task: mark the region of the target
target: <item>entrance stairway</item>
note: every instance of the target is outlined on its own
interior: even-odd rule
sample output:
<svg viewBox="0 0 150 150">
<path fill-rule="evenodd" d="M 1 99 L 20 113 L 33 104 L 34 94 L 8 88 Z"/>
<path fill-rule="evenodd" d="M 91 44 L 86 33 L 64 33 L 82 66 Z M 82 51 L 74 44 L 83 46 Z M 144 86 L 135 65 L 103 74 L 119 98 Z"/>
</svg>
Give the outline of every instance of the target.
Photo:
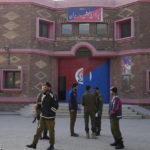
<svg viewBox="0 0 150 150">
<path fill-rule="evenodd" d="M 126 119 L 139 119 L 143 118 L 143 115 L 135 111 L 133 111 L 131 107 L 129 106 L 131 105 L 123 105 L 122 108 L 123 118 Z M 68 105 L 64 104 L 60 104 L 59 109 L 57 111 L 56 116 L 59 117 L 69 117 Z M 104 104 L 103 109 L 102 119 L 103 118 L 108 118 L 108 110 L 109 106 L 108 104 Z M 83 112 L 83 108 L 82 106 L 80 110 L 78 110 L 77 117 L 81 117 L 80 118 L 84 117 Z"/>
<path fill-rule="evenodd" d="M 140 119 L 144 118 L 144 115 L 143 114 L 138 112 L 139 111 L 135 111 L 135 109 L 132 109 L 132 105 L 122 105 L 123 118 L 126 119 Z M 16 112 L 16 113 L 26 117 L 34 117 L 35 113 L 35 110 L 32 109 L 33 104 L 28 104 L 30 105 L 27 105 L 22 108 Z M 60 118 L 60 117 L 62 118 L 69 117 L 68 104 L 64 103 L 60 103 L 59 105 L 59 109 L 57 110 L 56 117 Z M 108 118 L 108 109 L 109 105 L 108 104 L 104 104 L 103 111 L 102 119 L 103 118 Z M 83 118 L 84 114 L 83 116 L 83 107 L 81 107 L 81 108 L 78 112 L 77 117 Z"/>
</svg>

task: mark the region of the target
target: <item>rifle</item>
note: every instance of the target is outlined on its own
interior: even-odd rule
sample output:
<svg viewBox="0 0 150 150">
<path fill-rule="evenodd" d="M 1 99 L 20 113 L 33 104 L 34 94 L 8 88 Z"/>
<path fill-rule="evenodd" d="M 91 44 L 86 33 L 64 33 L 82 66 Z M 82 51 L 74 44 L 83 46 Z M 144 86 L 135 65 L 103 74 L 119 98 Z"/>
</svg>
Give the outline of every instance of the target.
<svg viewBox="0 0 150 150">
<path fill-rule="evenodd" d="M 37 119 L 37 117 L 35 117 L 32 122 L 33 123 L 35 123 Z"/>
<path fill-rule="evenodd" d="M 41 110 L 42 109 L 38 108 L 36 110 L 35 116 L 32 122 L 33 123 L 37 122 L 35 121 L 38 120 L 40 119 L 40 114 Z"/>
</svg>

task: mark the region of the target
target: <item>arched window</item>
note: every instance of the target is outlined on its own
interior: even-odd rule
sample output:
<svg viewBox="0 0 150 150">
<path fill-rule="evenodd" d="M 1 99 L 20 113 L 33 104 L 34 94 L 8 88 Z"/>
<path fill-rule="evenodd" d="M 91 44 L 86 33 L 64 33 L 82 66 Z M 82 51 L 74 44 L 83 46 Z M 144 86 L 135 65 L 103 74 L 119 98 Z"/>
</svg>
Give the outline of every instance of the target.
<svg viewBox="0 0 150 150">
<path fill-rule="evenodd" d="M 76 53 L 76 57 L 92 57 L 92 55 L 89 49 L 85 48 L 86 47 L 82 47 L 78 49 Z"/>
</svg>

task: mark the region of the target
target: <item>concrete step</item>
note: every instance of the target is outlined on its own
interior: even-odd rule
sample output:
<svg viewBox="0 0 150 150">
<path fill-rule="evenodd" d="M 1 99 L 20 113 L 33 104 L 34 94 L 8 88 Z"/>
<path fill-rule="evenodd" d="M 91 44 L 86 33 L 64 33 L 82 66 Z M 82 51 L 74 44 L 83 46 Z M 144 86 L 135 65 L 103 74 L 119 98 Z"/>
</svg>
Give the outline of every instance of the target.
<svg viewBox="0 0 150 150">
<path fill-rule="evenodd" d="M 64 115 L 69 117 L 71 115 L 68 113 L 56 113 L 57 116 L 61 116 Z M 123 113 L 123 116 L 137 116 L 142 114 L 137 114 L 139 115 L 135 114 L 125 113 L 127 114 Z M 103 113 L 102 116 L 108 116 L 108 113 Z M 78 115 L 82 115 L 83 116 L 85 114 L 81 113 L 76 114 Z"/>
<path fill-rule="evenodd" d="M 123 118 L 134 119 L 139 119 L 143 118 L 143 115 L 132 109 L 131 110 L 131 106 L 127 105 L 123 105 L 122 110 L 123 114 Z M 21 115 L 25 117 L 34 117 L 35 115 L 35 110 L 32 108 L 34 104 L 30 104 L 23 107 L 23 108 L 17 111 L 16 112 L 16 113 Z M 69 115 L 68 104 L 59 104 L 59 109 L 57 110 L 56 117 L 61 117 L 61 118 L 65 117 L 63 118 L 69 117 Z M 103 109 L 103 113 L 102 118 L 108 118 L 108 110 L 109 106 L 108 104 L 104 104 Z M 84 116 L 83 112 L 83 108 L 82 106 L 80 111 L 78 111 L 77 117 L 79 118 L 83 118 Z"/>
<path fill-rule="evenodd" d="M 130 112 L 134 113 L 138 111 L 134 111 L 131 109 L 122 109 L 123 112 Z M 69 112 L 69 109 L 58 109 L 57 112 Z M 103 109 L 103 113 L 106 112 L 108 113 L 109 109 Z M 79 108 L 78 113 L 79 111 L 83 112 L 84 110 L 84 108 L 80 109 Z"/>
<path fill-rule="evenodd" d="M 137 112 L 133 112 L 129 110 L 130 111 L 123 111 L 123 115 L 128 115 L 132 114 L 135 115 L 139 115 L 139 113 Z M 58 109 L 57 113 L 58 115 L 61 114 L 69 114 L 69 113 L 68 109 L 67 111 L 62 111 L 64 110 L 60 111 Z M 108 111 L 103 111 L 103 114 L 108 114 Z M 77 113 L 79 114 L 83 114 L 83 111 L 79 112 Z"/>
<path fill-rule="evenodd" d="M 132 110 L 128 109 L 122 109 L 123 112 L 130 112 L 128 111 L 134 112 Z M 60 108 L 62 109 L 58 109 L 58 112 L 68 111 L 68 109 L 64 109 Z M 104 111 L 102 112 L 108 112 L 108 109 L 106 108 L 102 110 Z M 82 111 L 85 109 L 81 108 Z"/>
<path fill-rule="evenodd" d="M 143 116 L 141 115 L 129 115 L 131 116 L 127 115 L 123 115 L 122 118 L 125 119 L 143 119 Z M 56 115 L 56 117 L 61 118 L 67 118 L 70 116 L 66 115 Z M 104 119 L 108 119 L 108 115 L 102 115 L 103 120 Z M 77 118 L 84 118 L 84 116 L 82 115 L 77 115 Z"/>
<path fill-rule="evenodd" d="M 59 104 L 59 109 L 68 109 L 68 104 L 64 105 Z M 109 105 L 108 104 L 104 104 L 103 107 L 104 110 L 105 108 L 108 109 L 109 107 Z M 126 107 L 126 105 L 121 109 L 127 109 L 131 107 L 127 105 Z M 82 108 L 83 108 L 83 106 L 79 105 L 78 106 Z"/>
<path fill-rule="evenodd" d="M 140 119 L 144 117 L 142 115 L 137 113 L 137 112 L 132 110 L 129 105 L 123 105 L 122 110 L 123 114 L 123 118 L 134 119 Z M 56 114 L 57 117 L 69 117 L 69 115 L 68 104 L 63 104 L 65 105 L 61 105 L 60 104 L 59 109 Z M 102 118 L 108 118 L 108 113 L 109 105 L 104 104 L 103 109 L 103 113 Z M 78 112 L 77 117 L 79 118 L 83 118 L 84 116 L 83 111 L 83 107 L 79 107 L 81 108 L 81 112 Z"/>
<path fill-rule="evenodd" d="M 12 112 L 2 111 L 1 110 L 0 115 L 18 115 L 20 114 L 16 112 Z"/>
</svg>

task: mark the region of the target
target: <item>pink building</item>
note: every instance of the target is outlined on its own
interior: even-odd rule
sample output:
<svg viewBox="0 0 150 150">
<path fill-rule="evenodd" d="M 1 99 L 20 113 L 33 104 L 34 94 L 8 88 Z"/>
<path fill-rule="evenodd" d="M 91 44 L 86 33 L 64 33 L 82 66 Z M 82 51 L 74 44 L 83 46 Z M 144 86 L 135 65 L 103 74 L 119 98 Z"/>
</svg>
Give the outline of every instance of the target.
<svg viewBox="0 0 150 150">
<path fill-rule="evenodd" d="M 47 80 L 51 82 L 53 86 L 53 91 L 57 94 L 60 101 L 64 102 L 68 102 L 72 83 L 77 82 L 79 83 L 78 97 L 79 101 L 84 91 L 85 85 L 89 84 L 91 87 L 98 86 L 101 92 L 104 96 L 105 102 L 108 103 L 109 99 L 109 88 L 113 85 L 118 87 L 121 98 L 124 103 L 133 104 L 143 104 L 150 105 L 150 46 L 149 42 L 150 36 L 150 12 L 150 0 L 91 0 L 59 0 L 55 1 L 51 0 L 0 0 L 0 56 L 0 97 L 1 109 L 6 108 L 9 104 L 13 105 L 34 102 L 37 94 L 41 91 L 42 84 Z"/>
</svg>

